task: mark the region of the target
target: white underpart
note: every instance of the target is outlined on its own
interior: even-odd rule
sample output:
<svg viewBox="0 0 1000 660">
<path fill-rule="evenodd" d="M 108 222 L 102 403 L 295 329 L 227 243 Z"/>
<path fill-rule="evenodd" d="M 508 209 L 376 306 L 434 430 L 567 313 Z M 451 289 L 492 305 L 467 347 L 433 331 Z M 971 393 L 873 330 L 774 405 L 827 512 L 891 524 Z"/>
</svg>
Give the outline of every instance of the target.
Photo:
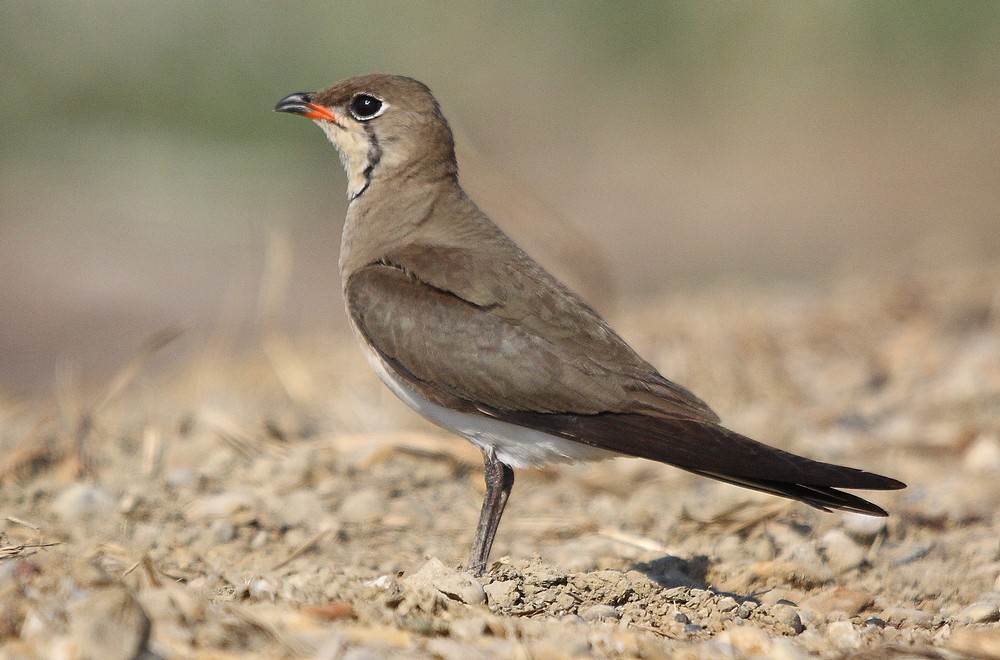
<svg viewBox="0 0 1000 660">
<path fill-rule="evenodd" d="M 500 461 L 514 468 L 539 467 L 555 463 L 602 460 L 618 457 L 619 454 L 505 422 L 486 416 L 452 410 L 428 400 L 418 394 L 403 381 L 364 340 L 354 327 L 363 352 L 372 368 L 396 396 L 428 420 L 444 428 L 461 435 L 481 449 L 493 448 L 496 456 Z"/>
<path fill-rule="evenodd" d="M 369 164 L 370 143 L 366 133 L 358 126 L 351 126 L 350 130 L 341 128 L 329 120 L 314 120 L 337 149 L 348 178 L 348 196 L 351 200 L 360 193 L 368 183 L 364 173 Z M 353 120 L 338 117 L 338 121 L 353 122 Z"/>
</svg>

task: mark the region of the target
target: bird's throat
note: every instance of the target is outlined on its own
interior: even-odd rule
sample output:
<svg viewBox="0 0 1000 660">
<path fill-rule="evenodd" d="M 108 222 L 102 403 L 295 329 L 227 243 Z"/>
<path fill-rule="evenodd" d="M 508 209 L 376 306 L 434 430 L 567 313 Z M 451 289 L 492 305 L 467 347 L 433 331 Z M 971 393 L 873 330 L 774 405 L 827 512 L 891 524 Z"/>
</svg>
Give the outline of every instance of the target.
<svg viewBox="0 0 1000 660">
<path fill-rule="evenodd" d="M 373 144 L 371 137 L 363 130 L 351 130 L 356 127 L 343 128 L 328 121 L 316 121 L 333 145 L 337 148 L 348 179 L 348 198 L 352 201 L 362 195 L 369 185 L 372 171 L 377 160 L 377 145 Z"/>
</svg>

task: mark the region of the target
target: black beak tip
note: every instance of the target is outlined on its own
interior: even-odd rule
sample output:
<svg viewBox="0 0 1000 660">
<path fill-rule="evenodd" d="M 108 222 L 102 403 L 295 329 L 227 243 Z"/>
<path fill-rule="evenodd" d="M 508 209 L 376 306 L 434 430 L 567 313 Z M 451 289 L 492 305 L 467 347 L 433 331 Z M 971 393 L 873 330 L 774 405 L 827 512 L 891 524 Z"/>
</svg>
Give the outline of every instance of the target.
<svg viewBox="0 0 1000 660">
<path fill-rule="evenodd" d="M 286 96 L 279 101 L 274 107 L 274 111 L 296 114 L 305 114 L 309 109 L 306 104 L 311 103 L 311 94 L 308 92 L 297 92 Z"/>
</svg>

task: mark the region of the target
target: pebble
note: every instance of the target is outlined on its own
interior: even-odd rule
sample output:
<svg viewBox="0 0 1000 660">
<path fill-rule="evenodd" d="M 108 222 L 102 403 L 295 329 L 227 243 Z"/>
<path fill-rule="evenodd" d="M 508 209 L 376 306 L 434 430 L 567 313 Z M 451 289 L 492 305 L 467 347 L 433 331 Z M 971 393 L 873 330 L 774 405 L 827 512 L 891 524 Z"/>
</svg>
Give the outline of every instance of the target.
<svg viewBox="0 0 1000 660">
<path fill-rule="evenodd" d="M 870 616 L 864 620 L 865 625 L 880 629 L 885 628 L 886 622 L 882 619 L 878 617 L 874 616 Z"/>
<path fill-rule="evenodd" d="M 392 583 L 392 578 L 388 575 L 382 575 L 377 578 L 368 581 L 363 584 L 368 587 L 383 589 L 388 589 Z"/>
<path fill-rule="evenodd" d="M 785 625 L 797 634 L 801 633 L 804 629 L 798 610 L 794 607 L 787 605 L 776 605 L 771 608 L 771 614 L 777 622 Z"/>
<path fill-rule="evenodd" d="M 254 551 L 262 549 L 267 543 L 269 539 L 269 534 L 267 530 L 259 530 L 250 541 L 249 549 Z"/>
<path fill-rule="evenodd" d="M 68 487 L 55 498 L 52 505 L 52 511 L 65 523 L 74 525 L 109 518 L 115 515 L 116 507 L 115 499 L 107 490 L 92 484 L 78 482 Z"/>
<path fill-rule="evenodd" d="M 837 529 L 831 529 L 822 536 L 819 541 L 819 548 L 829 566 L 839 574 L 858 568 L 865 562 L 866 551 L 848 536 L 844 531 Z"/>
<path fill-rule="evenodd" d="M 70 633 L 85 658 L 120 659 L 124 660 L 139 657 L 146 652 L 150 634 L 151 624 L 144 610 L 124 587 L 103 588 L 68 606 L 70 621 Z"/>
<path fill-rule="evenodd" d="M 581 607 L 578 611 L 579 616 L 586 622 L 594 622 L 609 619 L 619 619 L 621 616 L 620 612 L 614 607 L 606 604 L 597 604 Z"/>
<path fill-rule="evenodd" d="M 445 566 L 438 558 L 431 558 L 416 572 L 403 580 L 404 584 L 411 589 L 430 588 L 435 590 L 454 600 L 471 605 L 476 605 L 486 602 L 487 595 L 481 582 L 467 573 L 457 571 Z"/>
<path fill-rule="evenodd" d="M 934 620 L 931 614 L 915 608 L 893 607 L 882 613 L 881 619 L 891 624 L 909 624 L 914 627 L 925 628 L 929 628 Z"/>
<path fill-rule="evenodd" d="M 867 541 L 872 539 L 885 531 L 888 521 L 888 517 L 873 516 L 847 512 L 842 514 L 842 524 L 846 533 L 858 539 Z"/>
<path fill-rule="evenodd" d="M 955 615 L 955 619 L 960 623 L 968 624 L 981 623 L 992 623 L 1000 620 L 1000 610 L 996 602 L 980 601 L 967 606 Z"/>
<path fill-rule="evenodd" d="M 726 596 L 719 599 L 716 603 L 717 610 L 721 612 L 729 612 L 739 608 L 739 603 L 735 599 L 729 596 Z"/>
<path fill-rule="evenodd" d="M 982 433 L 974 440 L 966 450 L 963 459 L 963 467 L 970 472 L 978 474 L 996 473 L 1000 471 L 1000 437 L 992 434 Z"/>
<path fill-rule="evenodd" d="M 507 608 L 512 607 L 520 601 L 521 595 L 517 588 L 517 583 L 511 579 L 504 581 L 496 581 L 488 584 L 483 587 L 490 607 L 495 608 Z"/>
<path fill-rule="evenodd" d="M 253 578 L 248 585 L 248 594 L 251 599 L 256 600 L 269 600 L 274 601 L 276 595 L 274 587 L 269 581 L 263 578 Z"/>
<path fill-rule="evenodd" d="M 836 621 L 829 624 L 824 631 L 824 635 L 831 643 L 835 647 L 839 650 L 844 652 L 854 650 L 860 647 L 862 642 L 860 633 L 854 627 L 850 621 Z"/>
</svg>

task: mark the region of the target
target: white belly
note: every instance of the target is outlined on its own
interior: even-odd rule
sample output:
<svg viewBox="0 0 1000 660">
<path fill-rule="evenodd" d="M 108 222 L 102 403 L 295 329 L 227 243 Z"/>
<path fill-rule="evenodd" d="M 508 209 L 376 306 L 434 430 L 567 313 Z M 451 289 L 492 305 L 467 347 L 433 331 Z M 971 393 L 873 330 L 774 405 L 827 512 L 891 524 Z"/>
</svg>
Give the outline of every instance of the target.
<svg viewBox="0 0 1000 660">
<path fill-rule="evenodd" d="M 500 461 L 514 468 L 537 467 L 558 463 L 598 460 L 616 458 L 619 454 L 505 422 L 487 416 L 455 411 L 429 401 L 412 390 L 355 331 L 363 352 L 372 368 L 386 385 L 404 402 L 427 419 L 440 426 L 461 435 L 482 449 L 492 448 Z"/>
</svg>

